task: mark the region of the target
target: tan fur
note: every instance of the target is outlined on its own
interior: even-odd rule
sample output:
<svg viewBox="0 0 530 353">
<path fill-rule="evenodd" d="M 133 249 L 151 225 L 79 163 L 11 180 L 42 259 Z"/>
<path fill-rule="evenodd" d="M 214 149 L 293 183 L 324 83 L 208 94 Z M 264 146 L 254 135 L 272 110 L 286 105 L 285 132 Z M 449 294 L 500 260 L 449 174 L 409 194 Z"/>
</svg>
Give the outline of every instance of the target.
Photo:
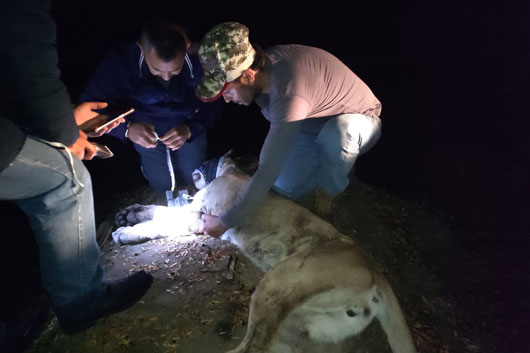
<svg viewBox="0 0 530 353">
<path fill-rule="evenodd" d="M 278 195 L 270 193 L 259 209 L 248 217 L 241 226 L 227 231 L 222 237 L 237 245 L 259 268 L 266 272 L 252 296 L 247 331 L 240 345 L 229 353 L 301 352 L 305 350 L 290 342 L 296 335 L 318 342 L 339 343 L 347 337 L 360 332 L 376 317 L 380 322 L 394 353 L 415 353 L 414 344 L 397 300 L 389 284 L 365 252 L 350 238 L 341 234 L 330 224 L 299 205 Z M 192 231 L 198 231 L 200 212 L 219 215 L 227 210 L 244 187 L 249 177 L 236 174 L 225 174 L 216 179 L 196 195 L 192 204 L 173 212 L 190 212 L 190 223 L 186 225 Z M 121 228 L 125 233 L 134 234 L 134 227 Z M 154 219 L 148 223 L 157 223 Z"/>
</svg>

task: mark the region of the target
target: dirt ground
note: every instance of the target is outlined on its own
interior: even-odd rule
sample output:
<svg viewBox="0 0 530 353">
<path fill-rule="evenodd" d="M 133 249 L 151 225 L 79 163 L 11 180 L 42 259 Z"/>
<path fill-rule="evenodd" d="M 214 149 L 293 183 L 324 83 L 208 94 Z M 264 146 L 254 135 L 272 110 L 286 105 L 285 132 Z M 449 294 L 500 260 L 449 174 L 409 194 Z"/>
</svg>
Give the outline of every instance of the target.
<svg viewBox="0 0 530 353">
<path fill-rule="evenodd" d="M 52 313 L 44 331 L 27 351 L 28 353 L 105 352 L 223 352 L 236 346 L 244 334 L 250 296 L 262 274 L 231 244 L 205 236 L 192 236 L 176 239 L 159 239 L 136 245 L 120 246 L 114 244 L 109 236 L 115 211 L 134 203 L 165 205 L 165 200 L 143 187 L 124 193 L 107 196 L 108 218 L 99 220 L 98 236 L 102 249 L 101 263 L 109 278 L 117 278 L 141 269 L 148 269 L 156 279 L 153 286 L 140 303 L 126 311 L 98 321 L 97 325 L 80 334 L 68 336 L 62 334 Z M 432 270 L 432 266 L 443 267 L 444 259 L 458 258 L 458 250 L 448 243 L 449 236 L 442 222 L 419 205 L 405 201 L 385 191 L 356 179 L 335 202 L 333 223 L 340 231 L 358 241 L 382 268 L 399 298 L 419 351 L 427 353 L 462 352 L 486 352 L 479 343 L 479 332 L 468 323 L 467 313 L 463 311 L 456 296 L 447 293 Z M 375 322 L 359 336 L 345 342 L 346 352 L 390 352 L 379 323 Z M 453 264 L 445 264 L 449 271 Z"/>
</svg>

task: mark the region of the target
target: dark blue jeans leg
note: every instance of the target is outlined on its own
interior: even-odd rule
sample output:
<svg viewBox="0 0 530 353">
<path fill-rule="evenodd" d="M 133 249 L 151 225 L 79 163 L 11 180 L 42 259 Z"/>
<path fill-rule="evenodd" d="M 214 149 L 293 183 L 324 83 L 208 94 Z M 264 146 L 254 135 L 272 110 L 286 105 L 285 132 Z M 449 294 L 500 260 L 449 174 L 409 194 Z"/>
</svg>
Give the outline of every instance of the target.
<svg viewBox="0 0 530 353">
<path fill-rule="evenodd" d="M 315 141 L 315 136 L 311 134 L 299 133 L 295 138 L 290 150 L 287 153 L 287 157 L 283 165 L 279 175 L 273 186 L 273 190 L 284 196 L 296 201 L 311 192 L 318 185 L 318 159 L 319 147 Z"/>
<path fill-rule="evenodd" d="M 164 144 L 160 143 L 154 148 L 146 148 L 139 146 L 141 145 L 134 144 L 135 150 L 139 153 L 141 160 L 141 169 L 144 176 L 147 180 L 152 189 L 162 191 L 167 190 L 171 188 L 171 179 L 167 162 L 166 147 Z"/>
<path fill-rule="evenodd" d="M 207 157 L 207 139 L 205 133 L 196 137 L 193 141 L 185 143 L 180 149 L 172 153 L 173 159 L 173 167 L 175 171 L 175 175 L 177 179 L 178 185 L 187 185 L 185 186 L 193 185 L 193 179 L 192 175 L 193 171 L 201 166 L 201 164 L 205 162 Z"/>
<path fill-rule="evenodd" d="M 174 151 L 170 151 L 173 170 L 174 169 L 176 186 L 189 185 L 193 185 L 192 174 L 193 170 L 200 166 L 206 160 L 207 154 L 207 147 L 206 134 L 202 134 L 201 136 L 197 136 L 193 141 L 185 143 L 179 150 Z M 167 158 L 167 146 L 159 142 L 156 148 L 147 149 L 135 144 L 135 148 L 140 155 L 142 172 L 148 181 L 150 186 L 155 190 L 163 191 L 171 189 L 171 176 Z"/>
</svg>

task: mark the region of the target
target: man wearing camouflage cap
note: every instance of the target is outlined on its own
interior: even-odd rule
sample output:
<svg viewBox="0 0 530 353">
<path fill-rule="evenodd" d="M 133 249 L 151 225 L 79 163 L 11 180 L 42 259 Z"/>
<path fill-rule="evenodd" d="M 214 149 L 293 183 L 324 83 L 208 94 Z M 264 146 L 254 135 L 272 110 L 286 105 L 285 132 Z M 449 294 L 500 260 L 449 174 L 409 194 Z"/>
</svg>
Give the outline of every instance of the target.
<svg viewBox="0 0 530 353">
<path fill-rule="evenodd" d="M 227 22 L 215 26 L 203 37 L 199 49 L 199 55 L 204 74 L 195 94 L 204 101 L 213 101 L 222 96 L 227 101 L 249 106 L 254 100 L 261 108 L 262 113 L 270 123 L 269 131 L 261 150 L 258 169 L 237 201 L 224 215 L 203 215 L 203 232 L 213 236 L 219 236 L 227 230 L 242 223 L 245 217 L 257 207 L 271 188 L 294 201 L 315 191 L 315 212 L 328 217 L 333 197 L 344 190 L 349 184 L 349 174 L 358 156 L 371 148 L 379 139 L 381 132 L 381 104 L 367 85 L 336 57 L 321 49 L 300 45 L 282 45 L 271 47 L 264 52 L 256 46 L 250 45 L 248 27 L 236 22 Z"/>
</svg>

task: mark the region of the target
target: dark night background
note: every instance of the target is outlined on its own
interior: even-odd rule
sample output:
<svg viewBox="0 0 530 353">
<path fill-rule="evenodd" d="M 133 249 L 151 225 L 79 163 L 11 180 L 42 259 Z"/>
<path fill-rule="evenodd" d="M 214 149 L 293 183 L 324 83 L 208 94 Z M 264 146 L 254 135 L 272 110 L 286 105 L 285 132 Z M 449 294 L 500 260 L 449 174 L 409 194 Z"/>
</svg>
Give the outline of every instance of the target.
<svg viewBox="0 0 530 353">
<path fill-rule="evenodd" d="M 356 175 L 362 180 L 407 199 L 422 203 L 447 223 L 457 243 L 466 254 L 485 264 L 485 276 L 475 281 L 466 277 L 466 268 L 458 268 L 458 260 L 449 258 L 446 265 L 453 270 L 434 269 L 447 284 L 449 290 L 469 298 L 462 310 L 468 310 L 494 326 L 503 327 L 507 336 L 495 338 L 506 352 L 527 351 L 524 338 L 515 334 L 528 327 L 530 315 L 527 298 L 529 282 L 529 165 L 527 156 L 530 151 L 528 102 L 530 49 L 529 3 L 521 1 L 500 2 L 496 5 L 484 2 L 451 0 L 442 2 L 352 1 L 297 2 L 239 1 L 207 3 L 198 1 L 147 2 L 97 1 L 56 1 L 52 12 L 58 25 L 58 48 L 63 79 L 74 101 L 94 68 L 109 48 L 122 42 L 135 40 L 146 17 L 158 14 L 172 15 L 186 28 L 195 42 L 212 26 L 223 21 L 239 21 L 250 27 L 251 40 L 265 48 L 271 45 L 295 43 L 315 46 L 328 50 L 344 62 L 368 84 L 382 103 L 383 136 L 375 148 L 359 160 Z M 232 147 L 243 153 L 257 154 L 267 127 L 256 106 L 250 108 L 224 105 L 224 119 L 212 132 L 209 154 L 217 156 Z M 131 147 L 111 138 L 102 138 L 117 156 L 113 159 L 86 162 L 93 176 L 95 202 L 101 201 L 108 192 L 144 184 Z M 504 310 L 494 317 L 489 316 L 488 304 L 503 304 Z"/>
</svg>

